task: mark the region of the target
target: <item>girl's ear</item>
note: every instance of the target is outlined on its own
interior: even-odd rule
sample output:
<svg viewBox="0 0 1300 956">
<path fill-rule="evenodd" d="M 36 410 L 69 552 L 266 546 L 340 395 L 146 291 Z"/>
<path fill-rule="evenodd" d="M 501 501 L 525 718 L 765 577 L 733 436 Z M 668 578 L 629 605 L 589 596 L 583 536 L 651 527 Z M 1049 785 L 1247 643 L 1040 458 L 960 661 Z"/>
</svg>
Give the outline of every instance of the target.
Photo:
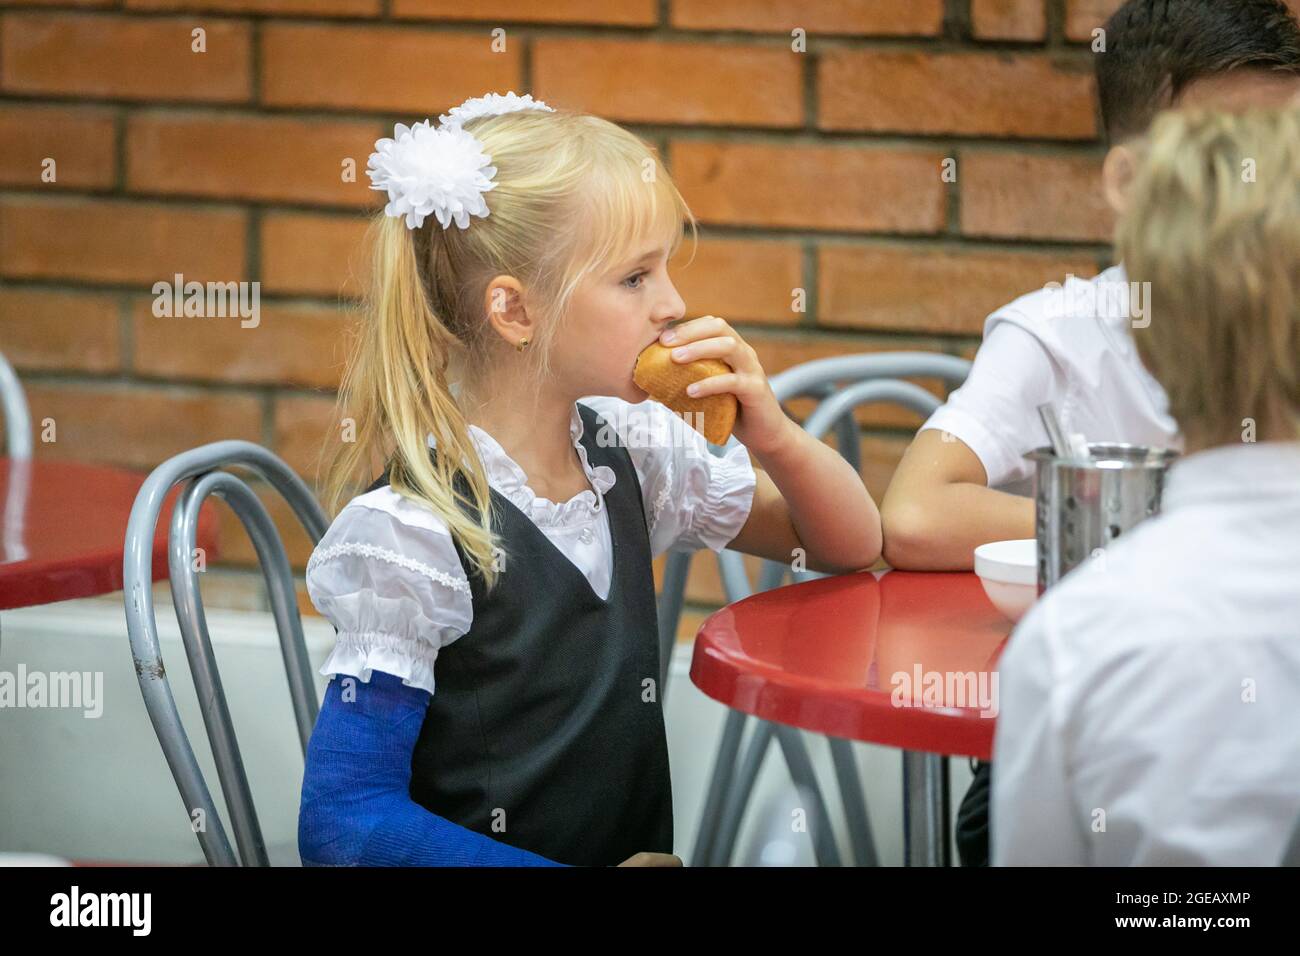
<svg viewBox="0 0 1300 956">
<path fill-rule="evenodd" d="M 524 304 L 524 290 L 518 280 L 509 275 L 498 275 L 489 282 L 485 291 L 485 310 L 488 321 L 497 334 L 513 347 L 517 346 L 521 339 L 535 340 L 537 329 Z"/>
<path fill-rule="evenodd" d="M 1105 157 L 1102 174 L 1104 195 L 1108 204 L 1117 215 L 1122 215 L 1126 210 L 1128 193 L 1137 172 L 1137 157 L 1135 151 L 1129 143 L 1113 146 Z"/>
</svg>

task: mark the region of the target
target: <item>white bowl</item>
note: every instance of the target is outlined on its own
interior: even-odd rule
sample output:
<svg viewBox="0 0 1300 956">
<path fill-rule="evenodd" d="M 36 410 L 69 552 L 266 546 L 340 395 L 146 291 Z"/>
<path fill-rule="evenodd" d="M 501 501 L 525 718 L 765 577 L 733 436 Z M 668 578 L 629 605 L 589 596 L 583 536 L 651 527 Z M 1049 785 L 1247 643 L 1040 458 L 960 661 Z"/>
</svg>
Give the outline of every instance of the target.
<svg viewBox="0 0 1300 956">
<path fill-rule="evenodd" d="M 987 543 L 977 547 L 974 552 L 974 571 L 979 576 L 986 594 L 997 609 L 1014 623 L 1019 621 L 1038 598 L 1037 584 L 1036 541 L 1032 539 L 1018 539 Z"/>
</svg>

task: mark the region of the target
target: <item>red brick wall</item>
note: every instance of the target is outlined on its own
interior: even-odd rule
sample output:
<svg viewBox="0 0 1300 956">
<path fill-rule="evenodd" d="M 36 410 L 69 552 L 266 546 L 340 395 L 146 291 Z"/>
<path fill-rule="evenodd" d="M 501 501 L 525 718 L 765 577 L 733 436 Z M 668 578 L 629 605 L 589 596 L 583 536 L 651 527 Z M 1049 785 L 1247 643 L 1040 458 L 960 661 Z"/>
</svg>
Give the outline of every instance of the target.
<svg viewBox="0 0 1300 956">
<path fill-rule="evenodd" d="M 37 454 L 149 468 L 171 453 L 231 436 L 264 443 L 306 474 L 320 442 L 340 368 L 342 314 L 359 289 L 361 214 L 380 203 L 363 170 L 375 139 L 482 92 L 512 89 L 621 122 L 659 147 L 705 229 L 697 261 L 675 274 L 691 314 L 718 313 L 734 321 L 758 349 L 769 375 L 810 358 L 850 351 L 914 348 L 971 355 L 986 312 L 1066 272 L 1089 274 L 1106 263 L 1110 221 L 1095 187 L 1101 148 L 1087 40 L 1114 0 L 129 0 L 0 3 L 0 345 L 25 381 L 34 419 L 55 418 L 59 440 Z M 162 320 L 151 315 L 151 285 L 178 272 L 191 281 L 260 281 L 263 312 L 256 330 L 227 319 Z M 867 483 L 879 496 L 916 417 L 879 409 L 863 417 Z M 257 604 L 251 574 L 213 577 L 211 603 Z M 225 568 L 248 566 L 252 551 L 232 520 L 224 520 Z M 716 595 L 716 583 L 702 570 L 691 590 L 704 600 Z M 296 565 L 309 553 L 302 535 L 288 534 Z M 358 164 L 357 182 L 343 182 L 339 170 L 349 156 Z M 790 311 L 794 288 L 807 290 L 807 312 Z M 206 52 L 191 52 L 191 29 L 206 30 Z M 790 49 L 795 27 L 807 31 L 806 53 Z M 957 160 L 957 182 L 941 180 L 941 163 Z M 46 158 L 57 160 L 57 181 L 40 179 Z M 490 46 L 494 28 L 505 29 L 504 53 Z"/>
</svg>

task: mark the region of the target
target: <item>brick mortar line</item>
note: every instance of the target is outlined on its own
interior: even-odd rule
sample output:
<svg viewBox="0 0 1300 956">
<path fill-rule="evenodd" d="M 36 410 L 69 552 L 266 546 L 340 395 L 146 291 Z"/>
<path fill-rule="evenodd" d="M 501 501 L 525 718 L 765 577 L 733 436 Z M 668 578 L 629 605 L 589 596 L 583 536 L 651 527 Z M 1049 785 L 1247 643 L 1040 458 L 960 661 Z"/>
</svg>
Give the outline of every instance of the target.
<svg viewBox="0 0 1300 956">
<path fill-rule="evenodd" d="M 113 191 L 123 193 L 127 190 L 127 161 L 128 157 L 127 142 L 128 110 L 123 107 L 115 107 L 114 112 L 114 156 L 115 170 Z"/>
<path fill-rule="evenodd" d="M 808 242 L 821 246 L 855 246 L 926 250 L 1021 253 L 1040 252 L 1051 255 L 1101 253 L 1112 248 L 1106 239 L 1017 237 L 941 232 L 901 232 L 803 228 L 720 223 L 703 220 L 700 225 L 701 243 L 712 239 L 778 243 L 792 245 Z M 369 214 L 381 208 L 351 210 L 344 207 L 245 201 L 225 203 L 175 197 L 170 202 L 158 202 L 154 197 L 141 195 L 120 196 L 87 192 L 71 193 L 61 191 L 55 198 L 36 190 L 25 192 L 9 190 L 0 193 L 0 206 L 7 197 L 50 199 L 67 201 L 68 205 L 85 202 L 166 206 L 169 210 L 208 213 L 246 212 L 250 220 L 259 215 L 264 220 L 268 213 L 328 218 L 364 224 Z M 77 281 L 76 277 L 5 275 L 11 281 L 27 280 L 32 282 Z M 111 288 L 122 288 L 119 283 L 99 283 Z M 93 285 L 95 280 L 81 280 Z"/>
<path fill-rule="evenodd" d="M 868 345 L 887 345 L 901 341 L 911 350 L 947 352 L 951 348 L 963 349 L 970 346 L 971 333 L 949 333 L 927 330 L 820 324 L 784 325 L 734 319 L 733 325 L 751 341 L 790 345 L 834 344 L 849 347 Z M 134 364 L 132 323 L 135 305 L 118 303 L 117 308 L 122 359 L 121 367 L 103 371 L 90 370 L 75 366 L 35 367 L 17 361 L 15 366 L 34 376 L 33 380 L 75 376 L 96 383 L 167 383 L 199 386 L 216 385 L 250 390 L 262 388 L 269 389 L 276 395 L 287 394 L 299 397 L 322 397 L 336 393 L 337 387 L 257 382 L 233 382 L 217 378 L 202 378 L 169 376 L 164 378 L 137 369 Z"/>
<path fill-rule="evenodd" d="M 45 5 L 5 7 L 0 15 L 20 14 L 64 18 L 133 20 L 157 22 L 171 20 L 193 24 L 202 19 L 231 23 L 269 23 L 275 25 L 353 28 L 376 27 L 417 31 L 475 35 L 497 28 L 533 32 L 544 38 L 640 40 L 679 43 L 715 43 L 789 48 L 790 30 L 802 26 L 796 22 L 787 29 L 752 31 L 737 29 L 694 29 L 663 22 L 641 25 L 589 22 L 537 22 L 505 18 L 477 19 L 439 19 L 435 17 L 393 17 L 389 14 L 324 16 L 320 15 L 199 10 L 183 12 L 124 9 L 51 8 Z M 819 32 L 807 29 L 808 43 L 827 44 L 831 49 L 854 48 L 926 52 L 991 52 L 1030 53 L 1048 50 L 1087 52 L 1089 41 L 1066 41 L 1056 48 L 1039 41 L 986 40 L 973 37 L 967 20 L 955 21 L 965 34 L 950 33 L 947 13 L 938 35 Z M 948 0 L 958 8 L 967 0 Z"/>
<path fill-rule="evenodd" d="M 800 79 L 803 94 L 802 103 L 804 115 L 804 122 L 801 128 L 809 134 L 819 134 L 818 123 L 820 118 L 819 99 L 821 91 L 818 73 L 819 60 L 815 53 L 805 52 L 802 56 Z"/>
<path fill-rule="evenodd" d="M 943 29 L 945 37 L 955 42 L 966 43 L 976 42 L 973 34 L 972 15 L 970 7 L 970 0 L 946 0 L 945 4 Z"/>
<path fill-rule="evenodd" d="M 1045 9 L 1048 47 L 1052 49 L 1067 49 L 1067 43 L 1072 43 L 1076 46 L 1088 46 L 1077 41 L 1067 41 L 1065 37 L 1066 5 L 1066 0 L 1047 0 Z"/>
<path fill-rule="evenodd" d="M 253 281 L 262 282 L 262 266 L 260 242 L 260 238 L 266 210 L 263 206 L 250 209 L 245 224 L 245 273 L 249 277 L 247 281 Z"/>
<path fill-rule="evenodd" d="M 72 369 L 31 369 L 22 375 L 26 384 L 54 388 L 83 388 L 99 394 L 112 395 L 125 395 L 133 391 L 169 394 L 178 399 L 202 397 L 206 395 L 232 397 L 258 397 L 261 390 L 269 390 L 274 394 L 302 392 L 297 397 L 310 394 L 312 390 L 305 386 L 278 386 L 259 383 L 228 382 L 217 380 L 182 378 L 159 378 L 118 370 L 112 373 L 95 373 Z M 336 390 L 328 390 L 332 396 Z"/>
<path fill-rule="evenodd" d="M 945 189 L 945 219 L 946 225 L 945 234 L 951 237 L 961 238 L 961 209 L 962 155 L 960 145 L 955 141 L 950 141 L 945 158 L 953 160 L 955 165 L 954 181 L 950 183 L 941 181 Z"/>
<path fill-rule="evenodd" d="M 805 311 L 797 318 L 797 324 L 800 329 L 810 331 L 818 327 L 817 317 L 820 309 L 820 292 L 821 272 L 816 244 L 805 239 L 801 244 L 801 279 L 805 293 Z"/>
<path fill-rule="evenodd" d="M 700 243 L 706 244 L 716 240 L 796 246 L 808 242 L 827 247 L 856 246 L 875 248 L 880 247 L 921 252 L 930 251 L 985 253 L 1032 253 L 1036 251 L 1056 256 L 1072 254 L 1095 254 L 1109 251 L 1112 245 L 1107 239 L 1016 237 L 935 232 L 858 231 L 720 223 L 703 220 L 700 224 Z M 262 203 L 225 204 L 197 201 L 158 203 L 147 197 L 125 197 L 86 193 L 74 195 L 62 194 L 56 198 L 68 200 L 67 205 L 86 203 L 128 204 L 137 206 L 164 205 L 170 211 L 218 214 L 236 212 L 259 213 L 264 221 L 267 216 L 302 216 L 354 223 L 363 228 L 372 210 L 350 210 L 332 207 Z M 26 281 L 31 283 L 77 281 L 89 286 L 98 284 L 111 289 L 121 288 L 125 283 L 101 282 L 91 278 L 8 274 L 0 270 L 0 276 L 13 281 Z M 26 193 L 11 191 L 0 193 L 0 207 L 6 198 L 47 199 L 38 192 Z M 303 293 L 312 298 L 320 298 L 321 294 Z M 58 208 L 59 203 L 50 203 L 51 208 Z M 298 294 L 291 291 L 277 294 Z"/>
<path fill-rule="evenodd" d="M 1049 261 L 1071 258 L 1087 259 L 1094 264 L 1111 261 L 1114 252 L 1107 246 L 1009 247 L 1002 245 L 945 247 L 941 244 L 908 246 L 879 243 L 869 245 L 864 243 L 857 247 L 866 250 L 883 250 L 919 256 L 941 252 L 960 262 L 965 255 L 1012 256 L 1027 254 L 1027 258 Z M 3 275 L 0 279 L 7 288 L 38 293 L 96 295 L 126 294 L 142 299 L 149 298 L 151 282 L 108 282 L 100 279 L 67 276 Z M 261 290 L 261 300 L 274 307 L 335 311 L 342 320 L 362 307 L 364 294 L 347 295 L 281 287 Z M 817 290 L 821 275 L 817 244 L 806 241 L 789 243 L 800 257 L 800 279 L 808 293 L 806 318 L 788 323 L 792 327 L 821 325 L 816 320 L 818 305 Z M 204 278 L 195 280 L 207 282 L 252 281 L 264 282 L 259 279 L 214 277 L 205 273 Z M 158 281 L 169 281 L 160 270 Z M 1108 266 L 1098 266 L 1097 271 L 1103 271 Z M 756 323 L 762 325 L 787 323 Z"/>
<path fill-rule="evenodd" d="M 275 420 L 275 416 L 278 394 L 274 385 L 261 385 L 256 387 L 256 393 L 260 400 L 261 420 L 260 424 L 262 435 L 261 443 L 267 450 L 277 449 Z"/>
<path fill-rule="evenodd" d="M 249 51 L 249 98 L 251 103 L 261 106 L 263 99 L 264 54 L 263 44 L 262 25 L 261 21 L 255 21 L 250 26 Z"/>
<path fill-rule="evenodd" d="M 525 35 L 521 42 L 519 64 L 519 73 L 521 88 L 518 92 L 522 94 L 532 94 L 535 88 L 534 67 L 534 42 L 531 36 Z"/>
<path fill-rule="evenodd" d="M 136 374 L 135 341 L 132 316 L 133 306 L 131 293 L 123 291 L 117 297 L 120 362 L 119 374 L 128 378 Z"/>
<path fill-rule="evenodd" d="M 772 126 L 705 124 L 678 125 L 640 120 L 622 120 L 605 116 L 630 131 L 642 136 L 667 136 L 688 141 L 719 139 L 735 143 L 780 146 L 834 146 L 838 148 L 884 149 L 906 147 L 931 150 L 953 143 L 966 147 L 1015 148 L 1027 151 L 1058 150 L 1064 155 L 1093 154 L 1104 155 L 1105 145 L 1099 135 L 1089 138 L 1028 136 L 1008 137 L 984 133 L 922 132 L 902 130 L 822 129 L 810 125 Z M 135 117 L 160 117 L 169 121 L 226 121 L 243 118 L 254 125 L 261 120 L 287 120 L 322 125 L 362 125 L 381 122 L 386 128 L 397 122 L 410 123 L 413 113 L 390 110 L 365 110 L 260 104 L 250 101 L 227 102 L 211 101 L 145 100 L 106 98 L 89 102 L 75 94 L 8 94 L 0 95 L 0 107 L 10 104 L 19 107 L 124 111 L 126 122 Z"/>
</svg>

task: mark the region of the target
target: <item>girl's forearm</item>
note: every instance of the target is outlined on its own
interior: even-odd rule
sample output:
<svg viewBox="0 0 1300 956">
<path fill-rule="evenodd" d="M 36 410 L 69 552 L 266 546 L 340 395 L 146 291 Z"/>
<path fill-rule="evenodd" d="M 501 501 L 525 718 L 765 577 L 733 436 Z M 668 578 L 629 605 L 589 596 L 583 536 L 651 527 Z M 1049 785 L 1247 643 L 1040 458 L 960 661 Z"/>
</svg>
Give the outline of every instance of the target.
<svg viewBox="0 0 1300 956">
<path fill-rule="evenodd" d="M 879 512 L 860 476 L 840 454 L 790 421 L 785 434 L 770 447 L 754 451 L 755 457 L 784 497 L 796 535 L 805 551 L 810 569 L 841 572 L 867 568 L 876 562 L 881 555 L 882 539 Z"/>
</svg>

